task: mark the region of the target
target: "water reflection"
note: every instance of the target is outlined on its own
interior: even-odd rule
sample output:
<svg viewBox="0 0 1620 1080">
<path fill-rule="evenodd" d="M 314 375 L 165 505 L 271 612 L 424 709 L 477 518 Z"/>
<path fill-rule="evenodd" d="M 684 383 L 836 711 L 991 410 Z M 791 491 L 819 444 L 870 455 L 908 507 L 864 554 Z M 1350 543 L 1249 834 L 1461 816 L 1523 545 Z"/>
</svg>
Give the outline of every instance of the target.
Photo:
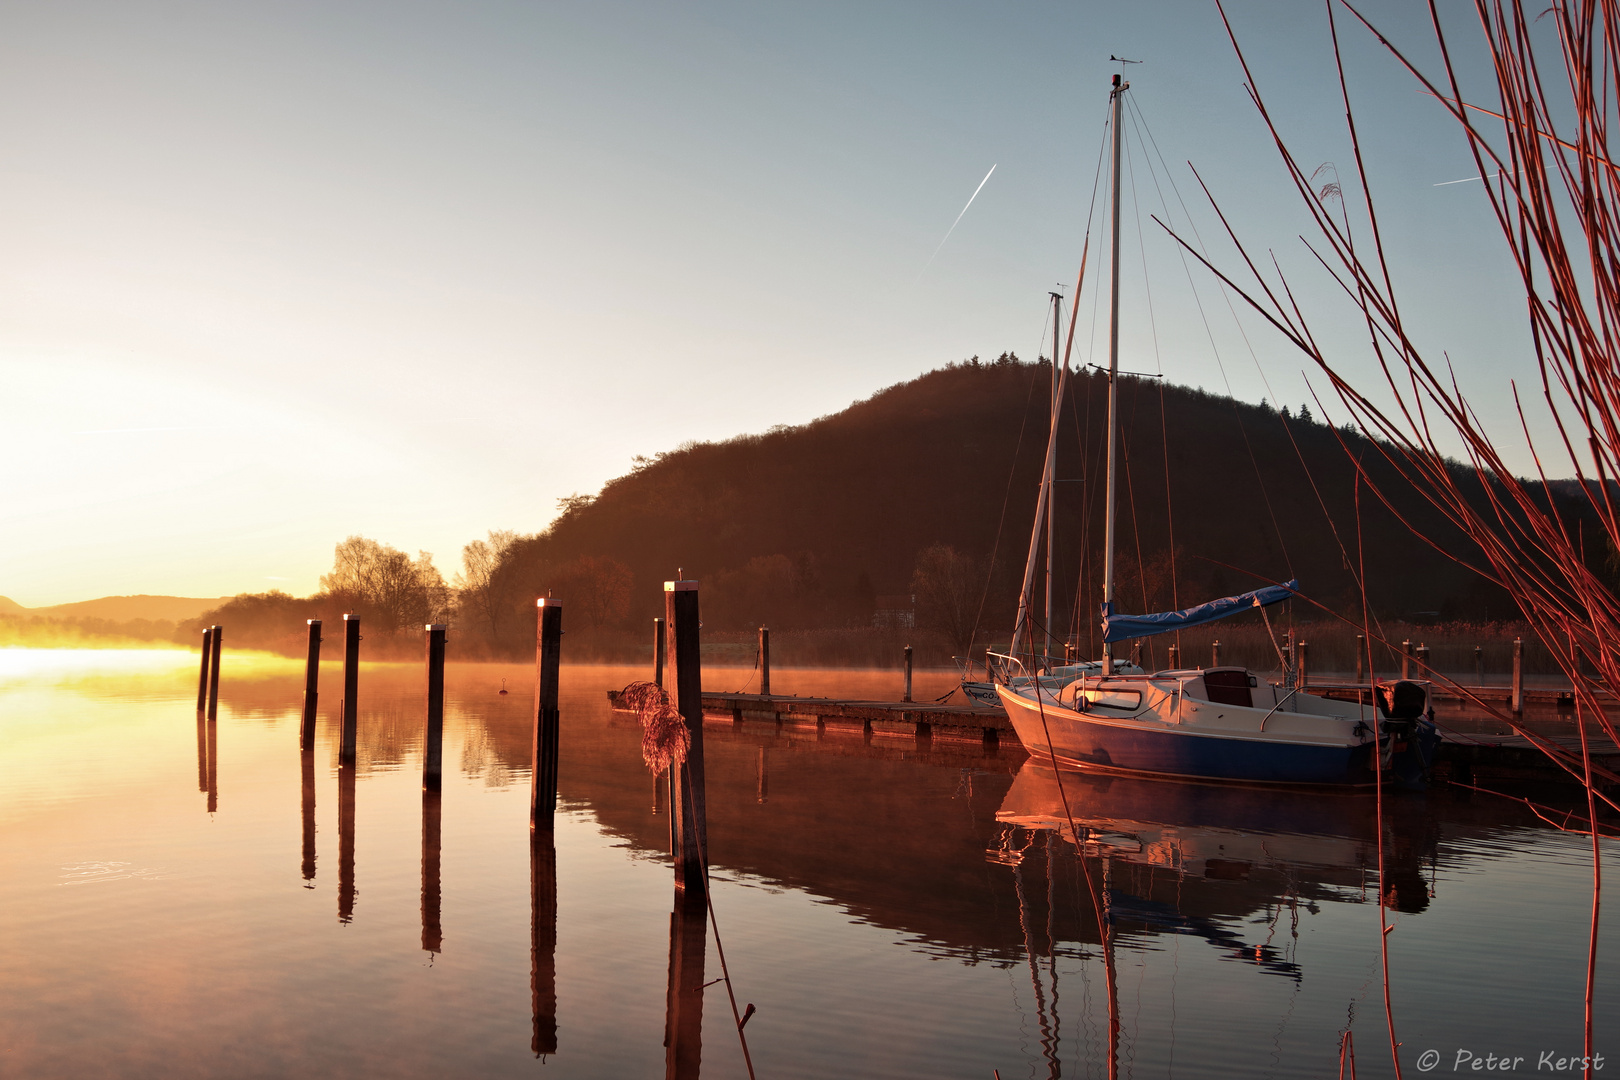
<svg viewBox="0 0 1620 1080">
<path fill-rule="evenodd" d="M 703 1004 L 706 943 L 706 905 L 701 891 L 677 887 L 670 922 L 670 950 L 665 1037 L 667 1080 L 698 1080 L 701 1066 Z"/>
<path fill-rule="evenodd" d="M 313 883 L 316 872 L 315 774 L 314 754 L 312 750 L 306 749 L 300 752 L 301 782 L 301 812 L 302 856 L 301 871 L 304 882 Z M 305 888 L 314 888 L 313 884 L 306 884 Z"/>
<path fill-rule="evenodd" d="M 218 810 L 218 721 L 210 715 L 206 721 L 207 812 L 211 814 Z"/>
<path fill-rule="evenodd" d="M 1052 769 L 1031 759 L 1022 766 L 995 816 L 1004 829 L 990 858 L 1014 867 L 1022 915 L 1028 923 L 1029 902 L 1023 876 L 1035 850 L 1048 882 L 1050 912 L 1055 846 L 1061 843 L 1069 859 L 1100 866 L 1107 881 L 1098 890 L 1092 881 L 1090 864 L 1081 868 L 1099 911 L 1100 940 L 1116 929 L 1126 939 L 1172 934 L 1202 938 L 1221 956 L 1297 982 L 1303 974 L 1293 955 L 1300 909 L 1316 912 L 1318 901 L 1362 899 L 1378 871 L 1377 802 L 1371 798 L 1120 779 Z M 1435 855 L 1435 837 L 1428 814 L 1404 812 L 1398 803 L 1385 824 L 1385 870 L 1379 895 L 1386 906 L 1411 915 L 1426 910 L 1431 899 L 1423 865 Z M 1231 927 L 1256 921 L 1266 928 L 1265 941 L 1252 943 Z M 1052 942 L 1040 945 L 1026 924 L 1026 951 L 1049 956 Z"/>
<path fill-rule="evenodd" d="M 531 1049 L 536 1058 L 557 1052 L 557 1005 L 556 982 L 557 916 L 556 850 L 553 835 L 536 831 L 531 842 L 531 963 L 532 1029 Z"/>
<path fill-rule="evenodd" d="M 424 790 L 422 797 L 422 874 L 421 895 L 422 949 L 433 954 L 442 951 L 441 895 L 440 872 L 441 848 L 441 812 L 442 794 L 437 790 Z"/>
<path fill-rule="evenodd" d="M 339 921 L 346 924 L 352 920 L 356 896 L 354 857 L 355 853 L 355 822 L 356 770 L 351 766 L 338 768 L 339 863 L 338 910 Z"/>
</svg>

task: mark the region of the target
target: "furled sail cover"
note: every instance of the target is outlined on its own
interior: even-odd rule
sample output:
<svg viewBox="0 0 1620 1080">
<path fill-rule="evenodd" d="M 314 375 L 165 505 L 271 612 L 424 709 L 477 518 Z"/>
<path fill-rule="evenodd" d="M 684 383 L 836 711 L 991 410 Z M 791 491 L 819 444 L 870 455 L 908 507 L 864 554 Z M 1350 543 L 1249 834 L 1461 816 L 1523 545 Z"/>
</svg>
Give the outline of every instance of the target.
<svg viewBox="0 0 1620 1080">
<path fill-rule="evenodd" d="M 1104 643 L 1146 637 L 1200 625 L 1291 598 L 1299 591 L 1297 579 L 1280 585 L 1269 586 L 1250 592 L 1220 599 L 1180 611 L 1140 615 L 1130 615 L 1104 612 Z"/>
</svg>

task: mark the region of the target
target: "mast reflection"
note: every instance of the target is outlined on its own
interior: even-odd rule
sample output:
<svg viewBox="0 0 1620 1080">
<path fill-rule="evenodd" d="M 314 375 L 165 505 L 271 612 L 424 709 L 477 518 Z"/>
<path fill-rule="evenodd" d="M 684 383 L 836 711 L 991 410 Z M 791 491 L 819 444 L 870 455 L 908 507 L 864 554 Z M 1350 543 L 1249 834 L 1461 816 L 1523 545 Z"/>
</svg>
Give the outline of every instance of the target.
<svg viewBox="0 0 1620 1080">
<path fill-rule="evenodd" d="M 557 1051 L 556 949 L 557 945 L 557 893 L 555 844 L 552 836 L 536 833 L 531 846 L 531 977 L 533 1032 L 531 1048 L 537 1058 Z"/>
<path fill-rule="evenodd" d="M 423 799 L 421 914 L 422 924 L 422 950 L 435 954 L 442 950 L 440 863 L 441 857 L 441 793 L 437 791 L 423 790 Z"/>
<path fill-rule="evenodd" d="M 347 924 L 352 920 L 356 894 L 354 866 L 356 771 L 353 766 L 340 765 L 338 772 L 339 866 L 338 903 L 338 915 L 340 922 Z"/>
<path fill-rule="evenodd" d="M 692 892 L 677 887 L 671 917 L 670 954 L 665 1036 L 666 1056 L 666 1080 L 696 1080 L 700 1076 L 707 909 L 701 889 Z"/>
<path fill-rule="evenodd" d="M 314 755 L 312 750 L 304 750 L 300 752 L 301 768 L 302 877 L 305 882 L 313 882 L 316 871 L 315 776 Z M 313 884 L 306 884 L 305 888 L 313 888 Z"/>
</svg>

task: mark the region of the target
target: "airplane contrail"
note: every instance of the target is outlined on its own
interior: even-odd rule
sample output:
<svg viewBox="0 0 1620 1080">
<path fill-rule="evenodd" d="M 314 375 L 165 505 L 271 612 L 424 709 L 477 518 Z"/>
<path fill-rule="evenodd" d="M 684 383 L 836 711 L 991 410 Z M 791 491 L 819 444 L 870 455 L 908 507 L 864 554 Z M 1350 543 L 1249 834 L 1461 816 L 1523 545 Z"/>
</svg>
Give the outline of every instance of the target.
<svg viewBox="0 0 1620 1080">
<path fill-rule="evenodd" d="M 975 190 L 932 255 L 918 276 L 919 280 L 942 248 L 978 194 L 985 185 L 997 166 L 997 162 L 992 167 Z"/>
</svg>

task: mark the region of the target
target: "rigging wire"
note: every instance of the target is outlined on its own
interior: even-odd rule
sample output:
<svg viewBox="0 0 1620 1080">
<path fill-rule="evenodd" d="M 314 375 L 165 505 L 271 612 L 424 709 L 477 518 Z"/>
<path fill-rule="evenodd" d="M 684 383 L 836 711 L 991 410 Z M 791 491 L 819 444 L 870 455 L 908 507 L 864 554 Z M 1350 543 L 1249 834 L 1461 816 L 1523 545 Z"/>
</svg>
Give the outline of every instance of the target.
<svg viewBox="0 0 1620 1080">
<path fill-rule="evenodd" d="M 1203 303 L 1184 252 L 1178 252 L 1193 298 L 1234 413 L 1235 418 L 1265 503 L 1277 542 L 1291 577 L 1295 576 L 1287 546 L 1236 397 Z M 1132 99 L 1127 99 L 1127 105 L 1136 114 L 1146 138 L 1144 149 L 1149 145 L 1158 157 L 1166 179 L 1200 248 L 1204 249 L 1204 243 L 1149 127 Z M 1258 358 L 1227 291 L 1224 287 L 1219 291 L 1231 314 L 1234 323 L 1270 395 L 1276 397 L 1259 364 Z M 1169 209 L 1158 181 L 1158 171 L 1153 169 L 1149 158 L 1150 172 L 1162 206 L 1169 218 Z"/>
</svg>

